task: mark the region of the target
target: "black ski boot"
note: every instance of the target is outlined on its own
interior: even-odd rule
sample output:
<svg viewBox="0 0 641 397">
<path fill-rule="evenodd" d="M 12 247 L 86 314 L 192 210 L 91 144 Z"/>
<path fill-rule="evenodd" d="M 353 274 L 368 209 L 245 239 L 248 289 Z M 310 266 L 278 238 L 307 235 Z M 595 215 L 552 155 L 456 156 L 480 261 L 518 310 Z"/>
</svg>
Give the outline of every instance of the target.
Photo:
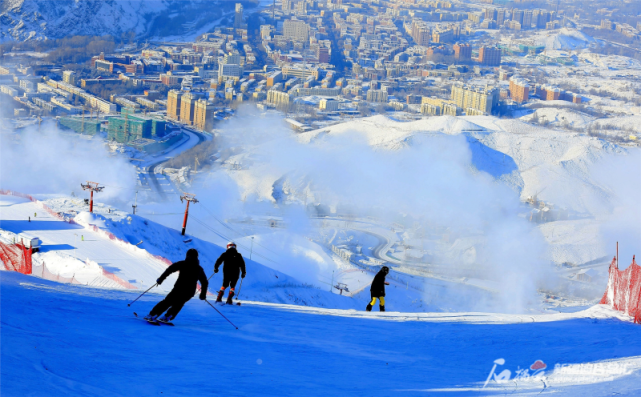
<svg viewBox="0 0 641 397">
<path fill-rule="evenodd" d="M 370 304 L 368 304 L 366 308 L 366 311 L 369 312 L 372 310 L 372 305 Z"/>
<path fill-rule="evenodd" d="M 379 306 L 380 312 L 385 312 L 385 306 L 381 305 Z"/>
<path fill-rule="evenodd" d="M 230 291 L 230 292 L 227 299 L 226 304 L 230 305 L 234 304 L 233 303 L 232 299 L 234 295 L 234 291 Z"/>
<path fill-rule="evenodd" d="M 222 298 L 224 293 L 224 290 L 220 290 L 218 293 L 217 297 L 216 302 L 222 302 Z"/>
</svg>

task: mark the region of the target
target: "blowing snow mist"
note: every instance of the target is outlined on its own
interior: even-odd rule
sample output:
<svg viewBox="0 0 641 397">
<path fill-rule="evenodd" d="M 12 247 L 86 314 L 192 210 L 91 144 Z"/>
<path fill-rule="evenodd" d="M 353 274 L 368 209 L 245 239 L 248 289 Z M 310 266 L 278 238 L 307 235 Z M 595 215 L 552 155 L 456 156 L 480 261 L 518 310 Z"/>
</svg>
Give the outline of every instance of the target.
<svg viewBox="0 0 641 397">
<path fill-rule="evenodd" d="M 395 149 L 373 145 L 364 134 L 352 131 L 336 134 L 308 133 L 295 136 L 278 117 L 258 117 L 254 114 L 241 114 L 242 123 L 232 121 L 222 128 L 220 143 L 230 153 L 227 162 L 239 164 L 242 171 L 227 172 L 237 183 L 239 196 L 278 205 L 290 223 L 305 224 L 299 220 L 303 211 L 294 212 L 285 208 L 309 206 L 328 208 L 332 216 L 376 219 L 384 225 L 401 224 L 415 235 L 427 234 L 431 240 L 429 264 L 450 271 L 469 269 L 480 278 L 491 280 L 496 299 L 483 303 L 486 310 L 521 311 L 534 300 L 537 288 L 550 274 L 549 262 L 545 260 L 545 244 L 538 230 L 518 214 L 522 209 L 518 193 L 473 165 L 471 150 L 465 136 L 417 132 Z M 479 308 L 479 302 L 470 302 L 470 307 Z"/>
</svg>

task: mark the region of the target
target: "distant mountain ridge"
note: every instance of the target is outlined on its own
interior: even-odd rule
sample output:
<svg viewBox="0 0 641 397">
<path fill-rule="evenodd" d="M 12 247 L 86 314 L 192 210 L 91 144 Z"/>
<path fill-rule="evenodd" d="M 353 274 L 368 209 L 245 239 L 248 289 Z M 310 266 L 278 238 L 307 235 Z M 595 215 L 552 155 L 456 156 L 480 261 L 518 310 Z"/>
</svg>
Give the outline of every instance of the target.
<svg viewBox="0 0 641 397">
<path fill-rule="evenodd" d="M 224 11 L 221 2 L 201 0 L 56 0 L 3 0 L 0 10 L 0 41 L 17 41 L 51 39 L 75 35 L 110 35 L 117 36 L 132 31 L 139 37 L 160 36 L 185 33 L 185 30 L 197 28 L 222 16 Z M 162 24 L 157 20 L 162 16 Z M 167 26 L 172 27 L 168 32 Z"/>
</svg>

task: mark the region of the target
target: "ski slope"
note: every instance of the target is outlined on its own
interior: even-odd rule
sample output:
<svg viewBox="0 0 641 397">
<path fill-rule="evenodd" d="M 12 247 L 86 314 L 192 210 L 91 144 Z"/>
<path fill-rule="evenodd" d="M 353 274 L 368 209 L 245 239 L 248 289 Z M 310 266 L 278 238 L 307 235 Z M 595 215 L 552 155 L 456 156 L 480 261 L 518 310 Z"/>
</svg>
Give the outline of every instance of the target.
<svg viewBox="0 0 641 397">
<path fill-rule="evenodd" d="M 20 197 L 1 195 L 0 200 L 0 207 L 2 211 L 0 222 L 0 229 L 15 233 L 27 232 L 40 238 L 42 242 L 41 254 L 35 254 L 38 257 L 54 251 L 82 261 L 89 259 L 96 262 L 106 270 L 140 288 L 152 285 L 158 277 L 167 267 L 163 262 L 150 256 L 146 251 L 130 246 L 128 247 L 121 243 L 80 225 L 62 221 L 50 215 L 37 204 Z M 49 268 L 55 264 L 49 263 Z"/>
<path fill-rule="evenodd" d="M 7 396 L 48 395 L 83 396 L 164 395 L 175 396 L 212 395 L 311 396 L 344 395 L 388 396 L 393 395 L 498 395 L 513 394 L 569 396 L 638 395 L 641 391 L 641 350 L 640 327 L 601 305 L 580 313 L 531 316 L 473 313 L 441 314 L 373 313 L 248 302 L 240 306 L 223 306 L 219 309 L 240 328 L 235 329 L 206 304 L 195 299 L 188 303 L 175 321 L 176 327 L 153 326 L 134 318 L 131 311 L 146 312 L 160 299 L 160 295 L 148 294 L 128 309 L 127 305 L 138 293 L 60 284 L 11 272 L 0 272 L 2 327 L 2 393 Z M 510 378 L 502 383 L 492 380 L 482 389 L 495 360 L 505 359 L 495 372 L 510 370 Z M 539 359 L 548 367 L 535 378 L 514 378 L 519 370 L 527 368 Z"/>
</svg>

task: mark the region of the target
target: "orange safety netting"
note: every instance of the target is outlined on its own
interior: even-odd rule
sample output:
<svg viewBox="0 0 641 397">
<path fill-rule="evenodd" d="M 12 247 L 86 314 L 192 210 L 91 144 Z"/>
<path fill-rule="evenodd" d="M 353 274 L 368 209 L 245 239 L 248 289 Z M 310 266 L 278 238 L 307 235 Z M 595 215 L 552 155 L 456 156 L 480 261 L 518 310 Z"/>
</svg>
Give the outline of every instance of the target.
<svg viewBox="0 0 641 397">
<path fill-rule="evenodd" d="M 641 267 L 637 265 L 634 256 L 631 265 L 626 269 L 622 271 L 618 269 L 616 258 L 613 259 L 609 269 L 609 279 L 606 291 L 600 303 L 609 305 L 614 309 L 622 312 L 634 318 L 635 323 L 641 324 Z"/>
<path fill-rule="evenodd" d="M 0 241 L 0 258 L 5 265 L 6 270 L 15 271 L 24 274 L 32 274 L 32 249 L 26 249 L 23 245 L 17 244 L 5 244 Z"/>
<path fill-rule="evenodd" d="M 110 272 L 109 272 L 103 268 L 102 270 L 103 276 L 107 278 L 128 289 L 137 289 L 135 286 L 124 280 L 114 274 Z"/>
<path fill-rule="evenodd" d="M 33 275 L 35 275 L 48 280 L 71 284 L 83 284 L 73 276 L 70 278 L 58 275 L 59 274 L 55 274 L 51 273 L 43 261 L 42 265 L 38 265 L 34 266 L 34 270 Z"/>
</svg>

